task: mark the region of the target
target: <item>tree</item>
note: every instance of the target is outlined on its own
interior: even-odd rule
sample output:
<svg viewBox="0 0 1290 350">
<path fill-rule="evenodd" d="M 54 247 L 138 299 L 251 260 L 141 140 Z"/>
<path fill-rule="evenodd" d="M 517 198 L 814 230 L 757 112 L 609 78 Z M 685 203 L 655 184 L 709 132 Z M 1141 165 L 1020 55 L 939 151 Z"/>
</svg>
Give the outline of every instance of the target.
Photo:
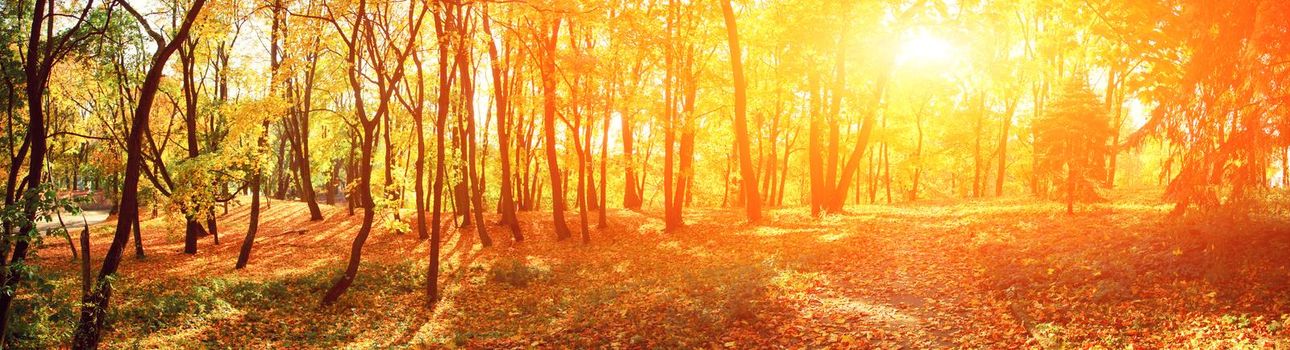
<svg viewBox="0 0 1290 350">
<path fill-rule="evenodd" d="M 138 102 L 131 120 L 131 126 L 126 147 L 127 156 L 119 214 L 112 242 L 106 254 L 95 282 L 83 299 L 80 315 L 73 341 L 73 347 L 80 349 L 95 349 L 100 342 L 108 305 L 112 294 L 112 278 L 119 266 L 125 243 L 139 215 L 138 188 L 143 158 L 142 145 L 153 103 L 158 90 L 166 63 L 188 37 L 191 29 L 205 4 L 205 0 L 194 0 L 185 12 L 184 17 L 176 32 L 168 41 L 150 25 L 146 19 L 126 1 L 117 2 L 134 17 L 156 43 L 157 47 L 147 74 L 139 91 Z"/>
<path fill-rule="evenodd" d="M 433 185 L 433 197 L 432 216 L 427 278 L 427 306 L 432 307 L 439 301 L 438 279 L 440 266 L 439 260 L 442 235 L 441 212 L 443 201 L 443 194 L 445 171 L 445 137 L 446 125 L 450 104 L 450 91 L 455 72 L 451 67 L 450 34 L 447 30 L 444 17 L 448 14 L 440 4 L 433 14 L 435 29 L 438 41 L 438 76 L 439 80 L 436 114 L 436 164 L 435 179 Z"/>
<path fill-rule="evenodd" d="M 490 23 L 489 8 L 484 8 L 483 13 L 482 26 L 484 33 L 488 38 L 488 52 L 493 82 L 494 104 L 497 116 L 496 129 L 498 139 L 499 161 L 501 169 L 499 210 L 501 214 L 501 223 L 511 230 L 513 238 L 517 243 L 523 241 L 523 237 L 516 214 L 517 208 L 514 199 L 514 195 L 510 153 L 511 143 L 510 137 L 511 119 L 509 115 L 512 107 L 509 97 L 516 80 L 511 60 L 512 45 L 505 45 L 505 52 L 499 54 L 497 40 L 492 32 Z M 503 44 L 508 42 L 502 39 Z M 418 171 L 422 166 L 418 165 Z"/>
<path fill-rule="evenodd" d="M 476 139 L 476 127 L 474 103 L 474 71 L 470 66 L 472 42 L 471 8 L 464 4 L 458 4 L 456 8 L 456 14 L 449 17 L 449 24 L 454 25 L 459 43 L 456 47 L 456 64 L 459 70 L 457 78 L 460 84 L 461 106 L 459 117 L 460 150 L 462 158 L 464 186 L 469 192 L 468 202 L 458 203 L 473 209 L 467 211 L 473 214 L 476 230 L 482 246 L 487 247 L 492 246 L 492 239 L 488 234 L 483 218 L 484 206 L 483 202 L 484 190 L 478 168 L 478 143 Z"/>
<path fill-rule="evenodd" d="M 1098 189 L 1103 185 L 1101 175 L 1105 173 L 1101 167 L 1101 159 L 1105 156 L 1110 136 L 1109 118 L 1093 91 L 1082 80 L 1073 80 L 1064 85 L 1060 96 L 1048 106 L 1046 114 L 1036 122 L 1037 133 L 1036 150 L 1039 154 L 1040 168 L 1047 177 L 1061 179 L 1064 184 L 1065 197 L 1068 213 L 1073 213 L 1074 202 L 1091 200 L 1099 198 Z"/>
<path fill-rule="evenodd" d="M 44 172 L 49 150 L 47 134 L 46 98 L 49 80 L 54 67 L 70 53 L 103 33 L 111 22 L 112 8 L 99 9 L 93 1 L 86 2 L 79 12 L 59 13 L 54 0 L 35 0 L 32 7 L 28 33 L 21 37 L 26 39 L 25 50 L 21 63 L 27 121 L 21 144 L 17 151 L 9 154 L 10 160 L 4 185 L 5 199 L 0 246 L 0 286 L 5 292 L 0 294 L 0 335 L 8 335 L 12 304 L 26 270 L 25 260 L 39 237 L 35 224 L 38 213 L 56 207 Z M 7 88 L 10 98 L 7 104 L 11 135 L 17 135 L 13 129 L 14 113 L 18 106 L 15 85 L 6 73 Z M 17 48 L 19 42 L 5 42 Z M 66 19 L 71 23 L 54 22 Z M 25 174 L 19 182 L 25 164 Z M 0 341 L 1 348 L 8 337 Z"/>
<path fill-rule="evenodd" d="M 361 128 L 358 191 L 362 199 L 363 221 L 352 244 L 346 268 L 324 295 L 321 301 L 322 306 L 332 305 L 352 285 L 360 265 L 363 247 L 372 229 L 376 207 L 372 197 L 372 165 L 374 149 L 378 141 L 376 130 L 389 113 L 392 94 L 396 91 L 404 76 L 406 60 L 417 46 L 421 26 L 429 6 L 416 7 L 414 3 L 408 3 L 407 11 L 415 14 L 406 27 L 408 31 L 404 37 L 390 30 L 380 30 L 381 26 L 391 26 L 397 12 L 387 3 L 377 4 L 370 13 L 366 0 L 359 0 L 353 9 L 354 18 L 348 30 L 342 28 L 340 17 L 330 12 L 328 18 L 337 32 L 346 37 L 342 39 L 346 47 L 347 77 L 355 100 L 354 114 Z M 364 102 L 365 90 L 362 80 L 369 78 L 362 67 L 370 67 L 376 76 L 376 106 L 370 115 Z M 362 62 L 366 58 L 372 62 Z"/>
<path fill-rule="evenodd" d="M 550 181 L 553 223 L 557 240 L 563 240 L 569 238 L 571 234 L 564 217 L 565 205 L 565 195 L 556 147 L 555 129 L 556 109 L 556 88 L 555 55 L 557 47 L 561 18 L 549 15 L 542 19 L 540 30 L 535 37 L 538 42 L 539 49 L 537 55 L 541 76 L 541 81 L 543 100 L 542 132 L 544 137 L 543 142 Z"/>
<path fill-rule="evenodd" d="M 747 218 L 751 222 L 758 222 L 761 217 L 761 199 L 758 193 L 756 176 L 753 171 L 753 164 L 750 152 L 747 121 L 745 116 L 747 100 L 746 94 L 747 84 L 744 77 L 738 31 L 735 17 L 730 0 L 723 0 L 722 5 L 725 22 L 727 29 L 733 75 L 733 81 L 735 94 L 734 109 L 734 129 L 739 160 L 742 185 L 741 192 L 745 197 L 745 204 Z"/>
<path fill-rule="evenodd" d="M 257 162 L 250 179 L 251 205 L 249 216 L 247 233 L 244 238 L 235 267 L 237 269 L 245 268 L 249 261 L 252 251 L 259 224 L 262 190 L 264 179 L 264 172 L 262 168 L 262 162 Z M 275 1 L 271 10 L 270 41 L 270 74 L 269 78 L 270 96 L 276 96 L 278 86 L 277 82 L 281 62 L 279 57 L 280 51 L 280 36 L 283 29 L 284 14 L 285 10 L 280 1 Z M 268 131 L 272 118 L 264 118 L 261 123 L 261 130 L 256 142 L 257 152 L 264 152 L 268 146 Z"/>
</svg>

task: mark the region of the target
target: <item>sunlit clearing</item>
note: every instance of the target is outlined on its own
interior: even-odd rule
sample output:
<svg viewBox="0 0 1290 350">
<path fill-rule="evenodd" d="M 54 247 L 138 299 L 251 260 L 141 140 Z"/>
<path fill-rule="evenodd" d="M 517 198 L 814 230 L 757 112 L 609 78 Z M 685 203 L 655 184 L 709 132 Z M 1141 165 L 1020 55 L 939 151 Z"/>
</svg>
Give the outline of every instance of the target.
<svg viewBox="0 0 1290 350">
<path fill-rule="evenodd" d="M 943 63 L 951 61 L 956 54 L 955 48 L 951 43 L 939 37 L 925 33 L 920 32 L 912 35 L 901 43 L 900 51 L 897 57 L 897 62 L 903 64 L 914 62 L 937 63 Z"/>
</svg>

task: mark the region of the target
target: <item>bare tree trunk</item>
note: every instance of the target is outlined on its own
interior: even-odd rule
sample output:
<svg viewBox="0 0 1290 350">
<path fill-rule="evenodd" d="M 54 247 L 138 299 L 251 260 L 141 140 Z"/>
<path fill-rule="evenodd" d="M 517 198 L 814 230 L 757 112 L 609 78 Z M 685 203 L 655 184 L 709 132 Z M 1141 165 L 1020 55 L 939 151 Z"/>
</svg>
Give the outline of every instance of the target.
<svg viewBox="0 0 1290 350">
<path fill-rule="evenodd" d="M 520 242 L 524 240 L 519 224 L 513 197 L 512 173 L 510 157 L 510 139 L 509 135 L 510 121 L 509 111 L 510 107 L 509 93 L 510 85 L 514 83 L 514 78 L 510 75 L 511 69 L 506 67 L 504 62 L 500 61 L 497 45 L 493 38 L 493 34 L 491 30 L 488 9 L 484 9 L 482 26 L 489 43 L 488 52 L 492 71 L 493 87 L 497 117 L 497 129 L 500 167 L 501 173 L 501 197 L 499 201 L 499 209 L 501 216 L 501 223 L 510 229 L 515 242 Z M 510 46 L 508 45 L 505 58 L 509 63 L 510 57 Z"/>
<path fill-rule="evenodd" d="M 1001 126 L 1001 132 L 998 153 L 998 165 L 995 186 L 995 196 L 1003 196 L 1003 187 L 1006 176 L 1008 142 L 1009 134 L 1017 99 L 1012 99 L 1008 104 Z"/>
<path fill-rule="evenodd" d="M 736 143 L 739 153 L 740 168 L 742 184 L 741 192 L 745 195 L 745 208 L 748 222 L 758 222 L 761 218 L 761 201 L 757 187 L 756 174 L 754 173 L 750 150 L 749 132 L 746 119 L 747 83 L 743 74 L 742 59 L 742 51 L 740 47 L 737 26 L 730 0 L 723 0 L 722 3 L 730 50 L 734 82 L 735 100 L 734 105 L 735 113 L 734 120 Z"/>
<path fill-rule="evenodd" d="M 615 84 L 611 81 L 606 98 L 606 111 L 603 116 L 601 139 L 600 176 L 599 197 L 598 228 L 603 229 L 607 228 L 607 179 L 607 158 L 609 126 L 613 108 L 613 94 Z"/>
<path fill-rule="evenodd" d="M 396 48 L 392 63 L 376 62 L 372 66 L 381 78 L 377 80 L 377 106 L 369 119 L 364 101 L 363 85 L 358 70 L 361 65 L 359 49 L 376 50 L 377 48 L 370 40 L 375 35 L 372 20 L 366 19 L 366 0 L 358 0 L 357 22 L 352 28 L 348 40 L 350 44 L 346 57 L 348 65 L 347 77 L 354 96 L 354 112 L 362 129 L 361 148 L 361 157 L 359 173 L 359 191 L 364 198 L 362 204 L 364 209 L 363 222 L 352 244 L 347 265 L 343 273 L 334 283 L 321 300 L 321 306 L 328 306 L 334 303 L 352 284 L 356 276 L 361 260 L 362 249 L 372 229 L 375 205 L 371 195 L 372 188 L 371 175 L 374 149 L 379 142 L 377 138 L 377 129 L 389 113 L 389 103 L 393 93 L 402 79 L 406 60 L 416 48 L 418 33 L 428 5 L 408 13 L 410 25 L 407 44 L 401 48 Z M 379 68 L 387 65 L 395 67 L 392 73 Z M 366 32 L 368 42 L 360 41 L 360 32 Z M 382 55 L 362 55 L 369 57 Z M 419 13 L 415 17 L 411 12 Z"/>
<path fill-rule="evenodd" d="M 141 259 L 145 258 L 145 254 L 140 232 L 141 226 L 140 220 L 136 214 L 132 230 L 134 238 L 134 242 L 135 254 L 137 259 Z"/>
<path fill-rule="evenodd" d="M 825 203 L 823 199 L 827 197 L 826 185 L 824 175 L 824 162 L 823 155 L 824 151 L 820 133 L 823 126 L 822 116 L 816 106 L 820 104 L 819 81 L 818 74 L 813 74 L 809 77 L 811 105 L 808 109 L 810 116 L 808 131 L 808 144 L 807 148 L 810 177 L 811 209 L 812 216 L 818 217 L 823 210 Z"/>
<path fill-rule="evenodd" d="M 463 5 L 459 5 L 458 10 L 460 14 L 457 18 L 459 46 L 457 50 L 457 65 L 459 69 L 460 89 L 463 112 L 459 115 L 465 118 L 465 133 L 462 138 L 466 142 L 463 149 L 465 154 L 466 180 L 467 187 L 470 192 L 469 198 L 473 211 L 475 226 L 481 245 L 488 247 L 492 245 L 492 241 L 487 232 L 487 226 L 484 222 L 483 217 L 484 208 L 483 201 L 484 190 L 478 172 L 478 163 L 476 158 L 475 123 L 473 74 L 470 64 L 470 46 L 469 15 L 470 9 Z"/>
<path fill-rule="evenodd" d="M 289 138 L 292 144 L 295 166 L 297 170 L 301 193 L 300 197 L 306 204 L 310 213 L 310 221 L 317 221 L 324 220 L 312 184 L 312 173 L 310 165 L 310 149 L 309 145 L 310 117 L 312 109 L 312 93 L 314 81 L 314 77 L 317 61 L 316 55 L 310 54 L 307 60 L 308 67 L 303 88 L 302 99 L 298 105 L 292 107 L 293 111 L 287 121 L 287 127 L 294 136 Z"/>
<path fill-rule="evenodd" d="M 451 101 L 449 94 L 454 72 L 450 69 L 450 60 L 449 35 L 446 30 L 444 21 L 440 5 L 435 13 L 434 18 L 436 33 L 439 40 L 438 61 L 439 86 L 436 113 L 436 169 L 433 187 L 433 198 L 430 242 L 426 280 L 427 307 L 432 308 L 436 305 L 439 298 L 438 278 L 440 267 L 439 261 L 442 237 L 442 220 L 441 215 L 443 204 L 443 193 L 446 168 L 445 163 L 445 129 Z"/>
<path fill-rule="evenodd" d="M 540 63 L 544 104 L 543 127 L 544 147 L 551 184 L 553 222 L 557 240 L 563 240 L 569 238 L 571 234 L 564 217 L 565 201 L 557 152 L 555 147 L 556 89 L 555 54 L 559 29 L 560 19 L 556 18 L 545 24 L 550 34 L 543 34 L 541 38 L 542 49 Z"/>
<path fill-rule="evenodd" d="M 973 161 L 974 170 L 972 192 L 972 197 L 976 198 L 982 196 L 983 192 L 982 188 L 984 171 L 983 157 L 982 152 L 983 125 L 986 112 L 985 105 L 985 96 L 983 91 L 978 96 L 973 131 L 974 129 L 974 142 Z"/>
<path fill-rule="evenodd" d="M 416 81 L 415 99 L 411 105 L 411 117 L 413 121 L 417 140 L 414 177 L 414 197 L 416 214 L 415 229 L 419 238 L 423 240 L 430 237 L 427 231 L 426 212 L 425 173 L 425 149 L 423 113 L 424 109 L 424 77 L 422 63 L 417 53 L 413 51 L 411 55 L 415 67 Z"/>
<path fill-rule="evenodd" d="M 635 169 L 633 149 L 634 133 L 632 119 L 630 115 L 623 115 L 621 122 L 622 126 L 622 144 L 624 164 L 624 208 L 631 210 L 639 211 L 642 205 L 643 199 L 639 191 L 637 175 Z"/>
<path fill-rule="evenodd" d="M 915 162 L 915 168 L 912 182 L 912 186 L 910 196 L 910 201 L 918 201 L 919 195 L 920 178 L 923 170 L 922 155 L 924 134 L 923 129 L 923 116 L 921 110 L 916 116 L 917 143 L 914 156 Z"/>
<path fill-rule="evenodd" d="M 844 206 L 851 179 L 859 167 L 859 163 L 869 142 L 872 132 L 875 115 L 885 109 L 883 101 L 887 86 L 890 79 L 892 62 L 894 58 L 889 56 L 880 68 L 882 73 L 875 83 L 875 91 L 869 102 L 870 110 L 863 120 L 856 145 L 843 168 L 837 185 L 832 187 L 834 190 L 833 199 L 828 205 L 828 210 L 840 212 Z"/>
</svg>

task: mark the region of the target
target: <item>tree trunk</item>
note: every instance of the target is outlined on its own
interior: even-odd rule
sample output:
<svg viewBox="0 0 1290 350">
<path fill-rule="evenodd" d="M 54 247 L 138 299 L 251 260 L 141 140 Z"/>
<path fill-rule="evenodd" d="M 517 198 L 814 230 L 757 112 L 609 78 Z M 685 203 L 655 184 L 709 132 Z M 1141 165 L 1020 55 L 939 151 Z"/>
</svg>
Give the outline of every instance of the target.
<svg viewBox="0 0 1290 350">
<path fill-rule="evenodd" d="M 972 193 L 972 197 L 977 198 L 981 197 L 983 192 L 982 188 L 984 171 L 983 157 L 982 153 L 983 125 L 986 112 L 985 105 L 985 96 L 983 91 L 977 98 L 976 114 L 974 121 L 974 140 L 973 161 L 974 167 Z"/>
<path fill-rule="evenodd" d="M 28 127 L 21 150 L 11 159 L 6 188 L 6 208 L 15 205 L 22 205 L 22 222 L 18 225 L 16 234 L 23 237 L 12 237 L 12 223 L 6 219 L 0 235 L 4 235 L 0 259 L 5 264 L 0 269 L 0 276 L 5 292 L 0 294 L 0 348 L 7 344 L 9 320 L 13 301 L 23 275 L 14 268 L 24 263 L 33 238 L 28 234 L 34 231 L 42 180 L 47 148 L 44 96 L 50 70 L 41 66 L 53 58 L 42 57 L 40 47 L 41 26 L 46 22 L 45 16 L 54 13 L 53 3 L 47 3 L 43 0 L 36 0 L 24 64 L 26 101 L 28 110 Z M 22 180 L 25 191 L 15 187 L 24 156 L 24 150 L 30 150 L 26 176 Z M 12 255 L 8 255 L 11 243 L 13 248 Z"/>
<path fill-rule="evenodd" d="M 890 160 L 890 150 L 887 143 L 883 141 L 882 145 L 883 179 L 886 200 L 887 204 L 892 204 L 891 185 Z"/>
<path fill-rule="evenodd" d="M 459 114 L 465 118 L 465 133 L 461 139 L 467 141 L 463 149 L 466 156 L 463 160 L 466 168 L 466 179 L 467 187 L 470 192 L 469 198 L 473 212 L 476 230 L 482 246 L 487 247 L 492 245 L 491 237 L 487 234 L 487 226 L 482 217 L 484 210 L 483 199 L 484 191 L 478 171 L 478 164 L 476 155 L 475 124 L 473 74 L 470 64 L 470 39 L 468 11 L 463 4 L 458 7 L 462 14 L 458 19 L 458 39 L 462 41 L 457 48 L 457 65 L 459 69 L 460 89 L 463 112 Z"/>
<path fill-rule="evenodd" d="M 364 142 L 361 152 L 359 191 L 363 193 L 363 215 L 361 227 L 351 246 L 348 263 L 343 273 L 326 293 L 320 303 L 324 306 L 331 305 L 348 289 L 355 279 L 361 259 L 362 248 L 371 231 L 374 219 L 375 205 L 371 196 L 371 164 L 375 139 L 374 131 L 375 125 L 364 126 Z"/>
<path fill-rule="evenodd" d="M 141 228 L 141 222 L 137 214 L 134 219 L 134 223 L 132 229 L 134 238 L 134 242 L 135 254 L 137 259 L 141 259 L 145 258 L 145 254 L 140 232 Z"/>
<path fill-rule="evenodd" d="M 235 265 L 235 269 L 244 269 L 249 262 L 250 255 L 252 251 L 255 237 L 258 232 L 262 186 L 264 173 L 260 167 L 256 167 L 251 179 L 250 188 L 252 197 L 248 228 L 239 252 L 238 258 Z M 277 84 L 273 81 L 276 77 L 280 68 L 281 62 L 279 58 L 281 28 L 283 19 L 282 15 L 283 9 L 280 1 L 274 0 L 273 7 L 270 44 L 270 95 L 276 95 Z M 268 144 L 268 133 L 270 122 L 267 118 L 262 123 L 262 130 L 257 142 L 260 149 L 265 149 Z"/>
<path fill-rule="evenodd" d="M 921 110 L 916 116 L 917 143 L 914 156 L 915 162 L 915 168 L 912 182 L 912 186 L 910 196 L 910 201 L 918 201 L 919 195 L 920 178 L 922 173 L 922 155 L 924 134 L 923 129 L 923 116 Z"/>
<path fill-rule="evenodd" d="M 1018 104 L 1014 98 L 1008 105 L 1001 126 L 1001 132 L 998 153 L 998 165 L 995 186 L 995 196 L 1003 196 L 1003 187 L 1006 176 L 1008 139 L 1016 104 Z"/>
<path fill-rule="evenodd" d="M 579 161 L 578 168 L 578 197 L 580 201 L 579 206 L 579 223 L 581 234 L 582 244 L 590 244 L 588 210 L 592 199 L 588 188 L 590 182 L 589 178 L 590 172 L 588 165 L 588 159 L 590 156 L 590 145 L 585 143 L 590 137 L 591 126 L 589 122 L 584 131 L 584 142 L 578 142 L 575 132 L 575 148 L 579 148 L 578 157 Z M 584 143 L 584 145 L 579 145 L 579 143 Z"/>
<path fill-rule="evenodd" d="M 553 222 L 557 240 L 563 240 L 569 238 L 571 234 L 564 217 L 565 201 L 556 148 L 555 128 L 556 100 L 556 85 L 555 54 L 559 29 L 559 19 L 555 19 L 548 23 L 550 35 L 543 35 L 540 62 L 544 106 L 543 125 L 544 147 L 551 184 Z"/>
<path fill-rule="evenodd" d="M 72 341 L 72 347 L 76 349 L 95 349 L 99 345 L 112 291 L 111 276 L 115 274 L 119 265 L 126 241 L 138 216 L 138 187 L 143 159 L 142 145 L 143 135 L 147 130 L 149 115 L 159 86 L 166 62 L 182 42 L 187 39 L 191 27 L 205 4 L 205 0 L 194 0 L 174 38 L 168 43 L 160 45 L 149 70 L 141 86 L 137 105 L 126 142 L 126 160 L 121 203 L 114 237 L 105 257 L 92 293 L 84 296 L 79 319 Z M 8 312 L 7 307 L 0 312 Z"/>
<path fill-rule="evenodd" d="M 1075 166 L 1072 164 L 1068 164 L 1067 168 L 1068 172 L 1066 182 L 1066 187 L 1067 193 L 1066 197 L 1067 205 L 1067 214 L 1073 214 L 1073 205 L 1076 191 L 1075 186 L 1076 182 L 1075 177 Z"/>
<path fill-rule="evenodd" d="M 505 63 L 500 61 L 497 45 L 493 38 L 487 9 L 485 9 L 482 24 L 484 32 L 488 39 L 489 44 L 488 51 L 492 72 L 497 119 L 496 128 L 497 128 L 499 156 L 501 175 L 500 183 L 501 197 L 499 201 L 499 210 L 501 217 L 501 223 L 510 229 L 515 242 L 520 242 L 524 240 L 519 224 L 514 201 L 510 152 L 510 139 L 509 135 L 510 121 L 509 111 L 510 105 L 509 97 L 510 85 L 514 83 L 514 78 L 509 74 L 511 70 L 503 66 Z M 505 59 L 510 60 L 510 47 L 508 45 Z"/>
<path fill-rule="evenodd" d="M 600 175 L 599 196 L 598 228 L 603 229 L 607 228 L 607 180 L 607 156 L 609 127 L 612 112 L 614 86 L 616 85 L 611 82 L 610 87 L 607 91 L 606 102 L 606 111 L 603 116 L 601 139 Z"/>
<path fill-rule="evenodd" d="M 415 100 L 412 105 L 411 118 L 413 119 L 417 142 L 416 151 L 414 179 L 414 195 L 416 215 L 415 230 L 422 241 L 429 238 L 426 219 L 426 196 L 424 180 L 425 154 L 424 125 L 423 117 L 424 107 L 424 76 L 421 61 L 417 53 L 413 51 L 412 56 L 416 74 L 416 81 Z"/>
<path fill-rule="evenodd" d="M 745 197 L 745 208 L 748 222 L 758 222 L 761 218 L 761 201 L 758 193 L 756 177 L 754 173 L 750 150 L 749 132 L 746 119 L 746 89 L 747 83 L 743 74 L 742 59 L 742 51 L 740 47 L 737 26 L 730 0 L 723 0 L 722 4 L 728 37 L 734 81 L 735 100 L 734 105 L 735 112 L 734 119 L 736 142 L 738 148 L 742 186 L 741 191 Z"/>
<path fill-rule="evenodd" d="M 810 175 L 811 212 L 813 217 L 818 217 L 824 208 L 825 203 L 824 198 L 828 197 L 824 175 L 823 147 L 820 134 L 823 126 L 822 116 L 816 107 L 822 97 L 819 93 L 818 74 L 812 74 L 809 79 L 812 106 L 807 109 L 810 116 L 808 130 L 808 163 Z"/>
<path fill-rule="evenodd" d="M 344 272 L 322 298 L 321 305 L 328 306 L 334 303 L 352 284 L 356 276 L 361 260 L 362 249 L 371 231 L 375 213 L 375 205 L 371 195 L 371 177 L 374 148 L 378 144 L 377 129 L 389 114 L 389 102 L 403 75 L 406 60 L 416 48 L 417 40 L 409 39 L 405 47 L 397 49 L 391 66 L 395 67 L 393 73 L 379 69 L 385 64 L 373 65 L 381 77 L 377 82 L 377 106 L 369 120 L 363 97 L 363 83 L 360 82 L 359 61 L 360 32 L 367 32 L 369 39 L 374 25 L 372 20 L 366 20 L 366 0 L 359 0 L 357 15 L 358 21 L 352 29 L 348 41 L 353 44 L 349 46 L 346 58 L 348 65 L 347 77 L 354 96 L 354 112 L 362 129 L 361 146 L 361 158 L 359 174 L 359 191 L 364 197 L 363 202 L 364 212 L 362 225 L 352 244 L 348 263 Z M 417 38 L 423 17 L 429 7 L 422 7 L 415 19 L 410 8 L 409 21 L 413 23 L 409 29 L 408 38 Z M 370 50 L 374 49 L 374 44 L 368 41 L 366 49 Z"/>
<path fill-rule="evenodd" d="M 316 198 L 316 193 L 313 187 L 309 145 L 310 117 L 312 109 L 312 92 L 314 81 L 314 74 L 317 62 L 315 57 L 311 55 L 308 60 L 308 67 L 303 88 L 302 99 L 299 104 L 293 107 L 293 112 L 287 121 L 294 137 L 289 138 L 292 144 L 295 166 L 297 170 L 301 193 L 300 197 L 306 204 L 310 213 L 310 221 L 317 221 L 324 220 Z"/>
<path fill-rule="evenodd" d="M 194 69 L 195 61 L 192 50 L 196 48 L 196 41 L 185 40 L 178 49 L 180 60 L 182 91 L 184 99 L 184 121 L 186 137 L 187 154 L 190 161 L 200 155 L 198 140 L 197 115 L 198 111 L 198 95 L 196 86 Z M 197 241 L 200 236 L 205 236 L 206 232 L 197 220 L 197 209 L 194 202 L 180 203 L 184 208 L 184 212 L 186 224 L 184 254 L 193 254 L 197 253 Z"/>
<path fill-rule="evenodd" d="M 446 124 L 451 104 L 450 91 L 454 72 L 450 68 L 450 54 L 443 16 L 436 10 L 434 17 L 436 33 L 440 43 L 438 50 L 438 65 L 439 85 L 436 112 L 436 165 L 435 178 L 433 186 L 433 197 L 430 242 L 426 280 L 427 307 L 433 308 L 439 299 L 438 278 L 440 267 L 439 260 L 442 236 L 442 221 L 443 193 L 446 169 L 445 162 L 445 140 Z"/>
<path fill-rule="evenodd" d="M 634 133 L 632 119 L 630 115 L 623 115 L 621 121 L 622 143 L 624 170 L 624 208 L 635 211 L 639 211 L 642 205 L 643 199 L 638 191 L 638 181 L 635 169 L 633 149 Z"/>
</svg>

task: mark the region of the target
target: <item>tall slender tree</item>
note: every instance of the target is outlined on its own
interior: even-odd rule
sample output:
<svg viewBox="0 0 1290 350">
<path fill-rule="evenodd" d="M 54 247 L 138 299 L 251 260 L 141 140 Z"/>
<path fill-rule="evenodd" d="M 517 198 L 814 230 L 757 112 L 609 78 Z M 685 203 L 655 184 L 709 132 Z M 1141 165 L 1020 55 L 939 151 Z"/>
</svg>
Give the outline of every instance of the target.
<svg viewBox="0 0 1290 350">
<path fill-rule="evenodd" d="M 175 34 L 168 40 L 151 26 L 144 16 L 126 1 L 117 2 L 133 16 L 156 43 L 156 49 L 147 73 L 138 93 L 137 104 L 131 120 L 131 125 L 126 144 L 127 157 L 118 217 L 114 235 L 97 277 L 88 294 L 83 297 L 79 320 L 72 341 L 73 349 L 96 349 L 100 343 L 108 306 L 112 293 L 112 278 L 119 266 L 124 248 L 132 228 L 137 222 L 139 211 L 138 190 L 143 154 L 142 146 L 144 134 L 148 132 L 148 124 L 153 102 L 160 86 L 163 71 L 170 58 L 187 38 L 193 25 L 197 20 L 205 4 L 205 0 L 194 0 L 187 10 Z"/>
</svg>

